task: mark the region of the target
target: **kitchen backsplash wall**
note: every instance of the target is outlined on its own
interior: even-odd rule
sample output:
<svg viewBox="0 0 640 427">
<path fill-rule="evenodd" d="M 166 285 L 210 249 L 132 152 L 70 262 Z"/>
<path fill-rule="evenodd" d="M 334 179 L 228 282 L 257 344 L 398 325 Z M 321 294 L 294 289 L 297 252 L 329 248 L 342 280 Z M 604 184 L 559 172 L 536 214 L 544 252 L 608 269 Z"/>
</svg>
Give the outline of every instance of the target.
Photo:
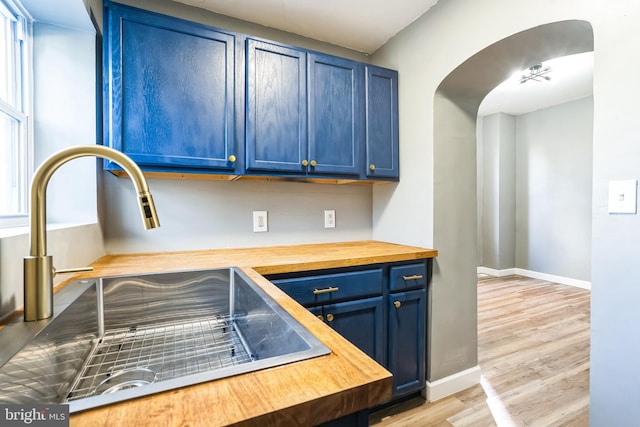
<svg viewBox="0 0 640 427">
<path fill-rule="evenodd" d="M 372 191 L 370 186 L 360 185 L 337 185 L 279 182 L 244 181 L 228 182 L 202 180 L 150 179 L 149 184 L 154 199 L 161 224 L 160 228 L 146 231 L 141 225 L 133 187 L 129 179 L 121 178 L 105 173 L 103 180 L 103 224 L 105 236 L 105 247 L 108 253 L 122 253 L 258 246 L 371 239 L 372 235 Z M 253 211 L 268 211 L 268 231 L 253 233 Z M 335 210 L 336 228 L 324 228 L 324 210 Z"/>
</svg>

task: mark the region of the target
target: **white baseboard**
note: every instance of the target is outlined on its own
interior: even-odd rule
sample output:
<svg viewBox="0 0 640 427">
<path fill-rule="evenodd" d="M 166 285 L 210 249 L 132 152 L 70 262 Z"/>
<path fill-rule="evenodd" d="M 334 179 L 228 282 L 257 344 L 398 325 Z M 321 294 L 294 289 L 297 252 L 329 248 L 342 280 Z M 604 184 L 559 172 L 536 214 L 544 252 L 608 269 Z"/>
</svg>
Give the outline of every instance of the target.
<svg viewBox="0 0 640 427">
<path fill-rule="evenodd" d="M 477 268 L 477 273 L 480 274 L 485 274 L 490 275 L 496 277 L 502 277 L 517 274 L 515 268 L 500 270 L 480 266 L 478 267 Z"/>
<path fill-rule="evenodd" d="M 439 380 L 431 382 L 427 381 L 426 388 L 425 387 L 426 400 L 430 402 L 438 400 L 451 395 L 480 383 L 481 379 L 481 371 L 479 366 L 475 366 L 475 367 L 462 371 Z"/>
<path fill-rule="evenodd" d="M 537 272 L 519 268 L 514 268 L 499 270 L 479 266 L 477 269 L 478 274 L 486 274 L 497 277 L 502 277 L 510 275 L 518 275 L 557 283 L 576 287 L 589 290 L 591 289 L 591 282 L 560 276 Z"/>
</svg>

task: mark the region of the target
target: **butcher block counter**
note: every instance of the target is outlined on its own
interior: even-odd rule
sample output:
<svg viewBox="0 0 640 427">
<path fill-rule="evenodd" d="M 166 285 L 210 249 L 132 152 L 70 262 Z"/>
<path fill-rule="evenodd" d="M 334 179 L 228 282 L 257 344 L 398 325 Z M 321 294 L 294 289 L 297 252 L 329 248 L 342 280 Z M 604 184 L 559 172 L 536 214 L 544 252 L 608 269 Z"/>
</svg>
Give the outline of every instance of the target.
<svg viewBox="0 0 640 427">
<path fill-rule="evenodd" d="M 391 399 L 391 374 L 264 278 L 262 275 L 364 265 L 436 257 L 436 250 L 372 241 L 352 242 L 252 248 L 208 250 L 138 254 L 107 255 L 94 262 L 94 271 L 77 275 L 72 279 L 125 274 L 228 267 L 238 267 L 332 351 L 328 355 L 169 391 L 70 415 L 71 426 L 214 426 L 231 424 L 253 426 L 308 426 L 315 425 L 381 404 Z"/>
</svg>

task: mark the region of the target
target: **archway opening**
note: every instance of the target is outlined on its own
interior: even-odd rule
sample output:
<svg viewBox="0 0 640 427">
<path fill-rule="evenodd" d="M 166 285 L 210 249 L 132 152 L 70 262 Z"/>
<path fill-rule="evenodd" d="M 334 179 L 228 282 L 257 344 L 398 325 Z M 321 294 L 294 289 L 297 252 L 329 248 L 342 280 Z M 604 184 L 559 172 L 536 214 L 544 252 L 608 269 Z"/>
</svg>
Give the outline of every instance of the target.
<svg viewBox="0 0 640 427">
<path fill-rule="evenodd" d="M 477 296 L 476 292 L 477 274 L 477 202 L 476 123 L 478 108 L 485 96 L 500 83 L 508 78 L 514 70 L 522 70 L 533 64 L 557 57 L 590 51 L 594 49 L 592 26 L 587 21 L 571 20 L 546 24 L 520 32 L 493 44 L 472 56 L 449 74 L 438 87 L 434 100 L 434 245 L 440 250 L 433 276 L 432 300 L 456 301 L 456 307 L 442 307 L 434 303 L 430 312 L 428 340 L 427 380 L 431 382 L 477 367 Z M 450 356 L 453 351 L 457 356 L 453 362 Z"/>
</svg>

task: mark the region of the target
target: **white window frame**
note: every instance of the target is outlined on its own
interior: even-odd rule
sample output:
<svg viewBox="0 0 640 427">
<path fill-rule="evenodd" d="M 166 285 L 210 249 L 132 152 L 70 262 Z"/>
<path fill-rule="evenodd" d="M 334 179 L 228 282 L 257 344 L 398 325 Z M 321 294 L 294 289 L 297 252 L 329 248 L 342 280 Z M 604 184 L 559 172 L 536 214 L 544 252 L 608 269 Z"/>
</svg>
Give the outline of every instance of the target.
<svg viewBox="0 0 640 427">
<path fill-rule="evenodd" d="M 32 18 L 18 0 L 0 0 L 0 13 L 14 22 L 15 27 L 13 28 L 15 69 L 14 93 L 10 95 L 8 100 L 0 99 L 0 112 L 19 123 L 18 137 L 20 146 L 17 157 L 19 163 L 20 173 L 16 181 L 19 201 L 19 209 L 14 212 L 0 212 L 0 228 L 23 226 L 28 224 L 29 184 L 33 171 L 34 160 L 33 150 L 32 111 Z M 13 164 L 9 164 L 10 168 L 17 167 Z"/>
</svg>

